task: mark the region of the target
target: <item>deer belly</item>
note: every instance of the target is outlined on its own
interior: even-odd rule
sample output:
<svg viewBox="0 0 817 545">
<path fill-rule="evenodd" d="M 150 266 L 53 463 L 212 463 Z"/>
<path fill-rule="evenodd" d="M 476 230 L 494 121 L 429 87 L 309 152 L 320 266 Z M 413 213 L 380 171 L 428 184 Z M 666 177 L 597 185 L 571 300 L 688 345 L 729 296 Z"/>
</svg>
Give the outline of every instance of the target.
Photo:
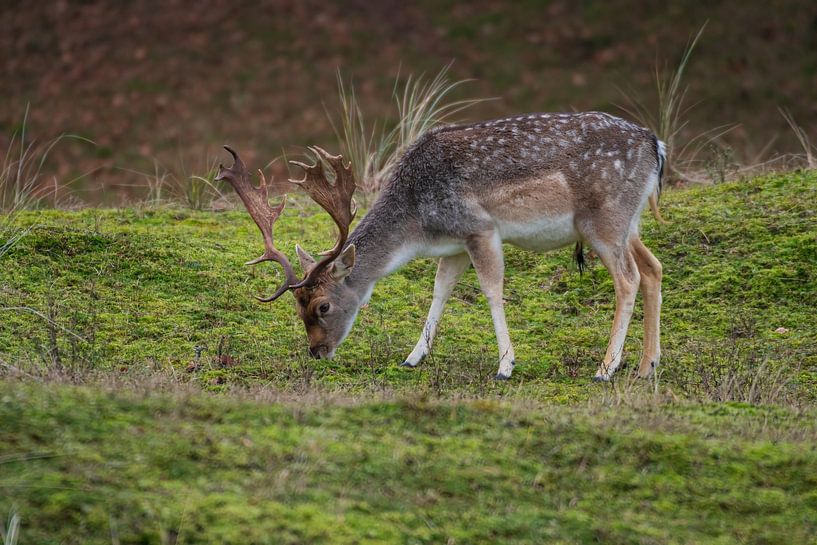
<svg viewBox="0 0 817 545">
<path fill-rule="evenodd" d="M 521 221 L 511 221 L 505 220 L 497 223 L 498 230 L 503 241 L 524 249 L 534 251 L 544 251 L 559 248 L 575 242 L 580 238 L 574 224 L 574 217 L 572 213 L 564 216 L 553 216 L 543 217 Z"/>
</svg>

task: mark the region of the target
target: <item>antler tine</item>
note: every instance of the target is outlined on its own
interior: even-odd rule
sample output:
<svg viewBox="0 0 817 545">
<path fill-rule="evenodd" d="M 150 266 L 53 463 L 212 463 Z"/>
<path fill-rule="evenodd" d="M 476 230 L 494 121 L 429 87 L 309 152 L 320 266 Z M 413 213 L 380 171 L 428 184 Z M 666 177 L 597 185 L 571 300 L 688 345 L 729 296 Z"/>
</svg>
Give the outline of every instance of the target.
<svg viewBox="0 0 817 545">
<path fill-rule="evenodd" d="M 325 150 L 317 146 L 311 146 L 307 149 L 315 155 L 315 164 L 309 165 L 299 161 L 290 161 L 290 163 L 303 169 L 305 173 L 304 180 L 289 180 L 300 185 L 309 195 L 316 202 L 330 215 L 338 228 L 338 238 L 334 248 L 322 254 L 326 256 L 310 270 L 305 279 L 294 287 L 302 287 L 312 285 L 316 282 L 318 275 L 339 256 L 348 237 L 350 225 L 357 211 L 352 198 L 355 188 L 354 177 L 351 168 L 351 164 L 345 165 L 342 155 L 332 155 Z M 323 161 L 335 171 L 335 181 L 334 185 L 329 182 L 323 167 Z"/>
<path fill-rule="evenodd" d="M 284 194 L 281 203 L 275 206 L 270 206 L 268 199 L 268 187 L 263 172 L 259 169 L 260 184 L 257 188 L 252 185 L 246 167 L 236 151 L 225 144 L 224 148 L 233 156 L 234 166 L 227 168 L 220 164 L 216 180 L 227 180 L 239 196 L 248 212 L 255 222 L 262 234 L 265 250 L 261 256 L 245 264 L 253 265 L 266 261 L 276 261 L 282 266 L 285 276 L 284 282 L 273 295 L 267 298 L 256 297 L 259 301 L 266 302 L 273 301 L 294 285 L 299 283 L 299 280 L 285 255 L 275 248 L 273 242 L 272 227 L 285 207 L 287 198 Z"/>
<path fill-rule="evenodd" d="M 233 169 L 237 168 L 243 170 L 246 168 L 243 162 L 237 152 L 229 146 L 225 145 L 223 147 L 232 155 L 234 162 Z M 224 167 L 220 164 L 220 168 Z"/>
</svg>

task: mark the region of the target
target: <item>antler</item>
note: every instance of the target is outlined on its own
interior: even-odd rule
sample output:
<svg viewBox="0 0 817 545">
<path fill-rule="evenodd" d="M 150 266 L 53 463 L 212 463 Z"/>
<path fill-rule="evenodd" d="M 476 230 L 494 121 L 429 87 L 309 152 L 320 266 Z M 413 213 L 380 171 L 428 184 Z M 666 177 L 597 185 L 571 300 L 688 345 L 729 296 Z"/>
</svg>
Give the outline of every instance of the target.
<svg viewBox="0 0 817 545">
<path fill-rule="evenodd" d="M 234 162 L 233 166 L 228 169 L 219 164 L 219 170 L 215 180 L 225 180 L 229 182 L 238 194 L 250 215 L 257 225 L 263 236 L 265 251 L 261 256 L 245 264 L 253 265 L 266 261 L 277 261 L 282 267 L 286 277 L 284 282 L 272 296 L 266 298 L 256 297 L 261 302 L 271 302 L 300 282 L 285 255 L 276 249 L 273 244 L 272 227 L 286 205 L 286 194 L 279 205 L 271 207 L 268 201 L 268 188 L 263 173 L 259 168 L 260 182 L 258 189 L 251 184 L 249 174 L 243 162 L 233 149 L 225 145 L 224 148 L 233 156 Z"/>
<path fill-rule="evenodd" d="M 349 227 L 357 211 L 351 198 L 356 188 L 350 164 L 345 166 L 341 155 L 333 156 L 318 146 L 308 148 L 316 157 L 315 165 L 310 165 L 297 161 L 291 163 L 304 169 L 305 175 L 303 180 L 290 182 L 298 184 L 308 193 L 310 197 L 329 213 L 339 230 L 338 240 L 332 249 L 323 253 L 324 257 L 310 270 L 303 280 L 299 280 L 285 255 L 276 249 L 273 244 L 272 227 L 286 205 L 286 194 L 279 205 L 271 207 L 268 201 L 268 189 L 263 172 L 259 170 L 260 184 L 257 188 L 252 185 L 248 171 L 237 153 L 227 145 L 223 147 L 233 156 L 234 164 L 228 169 L 220 165 L 216 180 L 227 180 L 238 194 L 263 236 L 265 252 L 259 257 L 245 264 L 252 265 L 265 261 L 276 261 L 282 266 L 286 279 L 272 296 L 266 298 L 256 297 L 261 302 L 271 302 L 288 290 L 315 285 L 319 274 L 339 256 L 348 237 Z M 335 171 L 335 181 L 334 185 L 327 180 L 323 167 L 324 160 Z"/>
<path fill-rule="evenodd" d="M 353 202 L 352 197 L 355 190 L 355 183 L 350 164 L 345 166 L 342 155 L 333 156 L 323 149 L 316 146 L 307 147 L 315 156 L 316 160 L 314 165 L 308 165 L 299 161 L 290 161 L 290 163 L 301 168 L 306 172 L 303 180 L 289 180 L 290 182 L 298 184 L 331 216 L 338 228 L 338 240 L 332 249 L 323 253 L 324 257 L 311 269 L 303 281 L 292 287 L 297 288 L 313 285 L 317 281 L 318 275 L 332 263 L 340 254 L 348 237 L 350 225 L 355 216 L 357 209 Z M 335 171 L 335 182 L 333 186 L 326 178 L 323 166 L 323 161 Z"/>
</svg>

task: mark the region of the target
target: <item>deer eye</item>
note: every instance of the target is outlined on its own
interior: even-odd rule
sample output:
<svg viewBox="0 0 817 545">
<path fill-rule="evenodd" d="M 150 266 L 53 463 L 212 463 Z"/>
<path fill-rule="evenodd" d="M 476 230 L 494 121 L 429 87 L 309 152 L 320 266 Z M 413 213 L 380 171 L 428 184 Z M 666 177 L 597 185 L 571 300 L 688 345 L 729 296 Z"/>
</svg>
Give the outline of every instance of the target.
<svg viewBox="0 0 817 545">
<path fill-rule="evenodd" d="M 324 314 L 328 312 L 330 308 L 330 304 L 328 303 L 324 303 L 319 306 L 319 312 L 322 314 Z"/>
</svg>

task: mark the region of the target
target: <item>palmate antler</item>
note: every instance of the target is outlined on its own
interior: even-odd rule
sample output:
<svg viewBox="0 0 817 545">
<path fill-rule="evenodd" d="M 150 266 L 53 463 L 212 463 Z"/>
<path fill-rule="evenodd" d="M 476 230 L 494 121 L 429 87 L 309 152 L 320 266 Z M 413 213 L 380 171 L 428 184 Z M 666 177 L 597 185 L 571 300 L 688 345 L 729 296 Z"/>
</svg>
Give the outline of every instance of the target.
<svg viewBox="0 0 817 545">
<path fill-rule="evenodd" d="M 357 209 L 353 202 L 352 197 L 356 187 L 350 163 L 345 166 L 342 155 L 333 156 L 321 148 L 316 146 L 307 147 L 316 157 L 315 165 L 310 165 L 297 161 L 290 161 L 290 164 L 300 167 L 306 172 L 303 180 L 288 180 L 292 183 L 300 185 L 314 201 L 320 205 L 332 218 L 338 229 L 338 239 L 334 247 L 328 251 L 321 254 L 325 256 L 310 271 L 298 287 L 313 285 L 321 272 L 329 266 L 340 254 L 348 237 L 350 225 L 355 216 Z M 335 182 L 332 186 L 327 179 L 323 169 L 322 160 L 326 162 L 335 172 Z"/>
<path fill-rule="evenodd" d="M 263 172 L 259 169 L 260 183 L 259 188 L 253 187 L 246 167 L 236 152 L 228 146 L 223 146 L 234 157 L 233 167 L 225 168 L 221 164 L 215 180 L 227 180 L 236 191 L 261 232 L 264 240 L 265 252 L 258 258 L 245 264 L 252 265 L 265 261 L 275 261 L 282 265 L 285 275 L 285 281 L 271 297 L 255 297 L 261 302 L 272 302 L 288 290 L 311 286 L 317 282 L 319 276 L 340 254 L 347 239 L 350 225 L 356 213 L 352 198 L 355 188 L 351 165 L 344 165 L 342 155 L 334 156 L 317 146 L 308 148 L 316 157 L 315 165 L 309 165 L 296 161 L 289 162 L 304 169 L 305 175 L 303 180 L 288 180 L 301 186 L 333 219 L 339 230 L 338 240 L 333 248 L 325 253 L 325 257 L 309 270 L 302 281 L 297 277 L 285 255 L 273 246 L 272 227 L 286 205 L 286 194 L 279 205 L 271 207 L 268 202 L 268 190 Z M 334 169 L 336 180 L 334 186 L 327 180 L 323 167 L 322 160 Z"/>
</svg>

